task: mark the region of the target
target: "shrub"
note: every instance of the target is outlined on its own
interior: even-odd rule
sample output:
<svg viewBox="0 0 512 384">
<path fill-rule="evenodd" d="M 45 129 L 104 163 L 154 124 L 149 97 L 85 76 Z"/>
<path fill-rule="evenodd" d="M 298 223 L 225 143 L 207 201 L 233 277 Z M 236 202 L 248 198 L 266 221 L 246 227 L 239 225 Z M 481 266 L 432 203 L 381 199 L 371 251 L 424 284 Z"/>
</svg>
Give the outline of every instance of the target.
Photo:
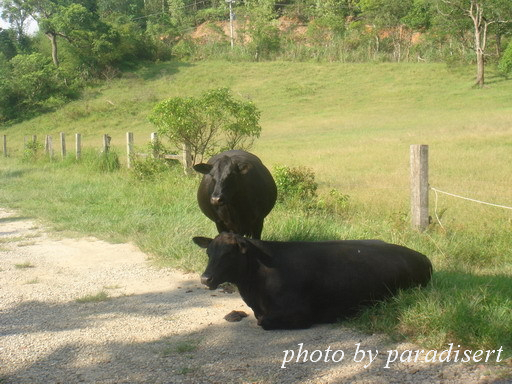
<svg viewBox="0 0 512 384">
<path fill-rule="evenodd" d="M 339 191 L 335 189 L 331 189 L 327 195 L 322 198 L 318 200 L 317 205 L 318 208 L 325 211 L 329 213 L 334 213 L 338 215 L 344 214 L 348 211 L 349 205 L 349 195 L 344 194 Z"/>
<path fill-rule="evenodd" d="M 74 88 L 67 85 L 69 79 L 65 79 L 66 74 L 59 70 L 52 64 L 50 59 L 38 53 L 27 55 L 17 55 L 7 63 L 2 63 L 2 73 L 0 80 L 0 120 L 9 120 L 22 119 L 37 113 L 60 105 L 68 99 L 77 95 Z"/>
<path fill-rule="evenodd" d="M 134 156 L 132 159 L 131 173 L 139 180 L 149 180 L 153 179 L 169 170 L 172 165 L 171 161 L 166 160 L 161 158 L 161 155 L 171 152 L 164 148 L 159 140 L 149 144 L 146 151 L 149 155 L 145 157 L 140 157 Z"/>
<path fill-rule="evenodd" d="M 35 140 L 29 140 L 24 144 L 24 148 L 22 160 L 25 162 L 34 162 L 38 160 L 41 156 L 42 151 L 44 147 L 43 146 L 39 141 Z"/>
<path fill-rule="evenodd" d="M 302 166 L 297 167 L 279 166 L 274 166 L 274 177 L 278 190 L 278 197 L 279 201 L 292 200 L 296 199 L 310 201 L 315 198 L 318 185 L 315 181 L 315 176 L 313 171 L 309 168 Z"/>
<path fill-rule="evenodd" d="M 502 58 L 500 60 L 499 65 L 499 69 L 502 73 L 507 74 L 508 74 L 512 73 L 512 42 L 510 42 L 507 47 L 503 54 Z"/>
</svg>

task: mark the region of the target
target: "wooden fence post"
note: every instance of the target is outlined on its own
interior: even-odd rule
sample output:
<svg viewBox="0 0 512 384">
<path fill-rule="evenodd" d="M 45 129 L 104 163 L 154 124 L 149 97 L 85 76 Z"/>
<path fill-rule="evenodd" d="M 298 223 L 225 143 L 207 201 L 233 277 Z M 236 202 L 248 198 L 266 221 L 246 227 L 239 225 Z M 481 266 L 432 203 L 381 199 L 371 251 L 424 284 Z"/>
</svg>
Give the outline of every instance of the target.
<svg viewBox="0 0 512 384">
<path fill-rule="evenodd" d="M 103 137 L 103 151 L 104 153 L 108 153 L 110 148 L 111 137 L 107 134 L 104 134 Z"/>
<path fill-rule="evenodd" d="M 61 155 L 63 159 L 66 157 L 66 147 L 65 134 L 64 132 L 60 132 L 60 137 L 61 151 Z"/>
<path fill-rule="evenodd" d="M 45 140 L 45 154 L 51 159 L 53 159 L 53 151 L 52 136 L 48 135 L 46 135 Z"/>
<path fill-rule="evenodd" d="M 428 175 L 428 145 L 411 145 L 410 148 L 411 185 L 411 204 L 412 226 L 419 231 L 424 231 L 427 227 L 429 223 L 428 190 L 429 192 Z"/>
<path fill-rule="evenodd" d="M 75 136 L 75 140 L 76 158 L 78 160 L 80 160 L 81 156 L 81 135 L 80 133 L 76 133 Z"/>
<path fill-rule="evenodd" d="M 157 158 L 159 156 L 158 151 L 158 135 L 156 132 L 152 132 L 150 138 L 151 136 L 151 140 L 152 154 L 153 158 Z"/>
<path fill-rule="evenodd" d="M 8 156 L 7 151 L 7 135 L 3 135 L 3 156 L 6 157 Z"/>
<path fill-rule="evenodd" d="M 134 155 L 133 150 L 134 137 L 132 132 L 127 132 L 126 134 L 127 148 L 127 168 L 131 168 L 132 164 L 132 160 Z"/>
</svg>

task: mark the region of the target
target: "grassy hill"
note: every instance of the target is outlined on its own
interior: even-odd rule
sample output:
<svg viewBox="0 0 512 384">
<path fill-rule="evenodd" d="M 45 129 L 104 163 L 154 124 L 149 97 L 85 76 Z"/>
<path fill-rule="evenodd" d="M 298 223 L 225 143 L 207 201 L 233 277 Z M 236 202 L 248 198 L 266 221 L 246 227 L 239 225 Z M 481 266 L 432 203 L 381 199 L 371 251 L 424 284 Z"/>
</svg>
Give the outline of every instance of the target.
<svg viewBox="0 0 512 384">
<path fill-rule="evenodd" d="M 428 346 L 443 348 L 449 342 L 466 346 L 490 349 L 512 348 L 512 314 L 509 307 L 512 294 L 512 211 L 440 195 L 437 201 L 431 192 L 431 215 L 441 217 L 442 227 L 435 219 L 426 233 L 420 234 L 410 229 L 409 200 L 409 145 L 427 143 L 430 147 L 430 183 L 434 188 L 480 200 L 512 207 L 512 82 L 490 74 L 487 89 L 472 89 L 473 68 L 449 69 L 443 64 L 330 64 L 278 62 L 260 63 L 201 62 L 197 63 L 162 63 L 125 74 L 122 78 L 87 89 L 83 98 L 56 111 L 23 123 L 1 128 L 0 134 L 7 134 L 12 158 L 0 159 L 0 204 L 20 209 L 24 213 L 51 221 L 55 228 L 93 235 L 113 241 L 132 241 L 166 265 L 199 272 L 205 265 L 204 253 L 189 241 L 194 235 L 214 235 L 214 225 L 200 213 L 195 199 L 198 177 L 185 177 L 178 168 L 156 179 L 140 181 L 127 172 L 97 173 L 86 162 L 74 165 L 73 160 L 20 164 L 23 136 L 52 134 L 57 142 L 58 132 L 67 132 L 69 148 L 73 132 L 81 132 L 85 146 L 100 149 L 102 133 L 110 133 L 119 153 L 124 153 L 125 132 L 133 131 L 137 146 L 146 145 L 153 128 L 146 118 L 156 102 L 169 97 L 197 95 L 214 87 L 230 87 L 235 95 L 252 99 L 262 112 L 262 135 L 252 150 L 272 169 L 276 165 L 311 167 L 320 186 L 320 195 L 313 208 L 304 204 L 279 203 L 266 220 L 263 236 L 268 239 L 306 239 L 379 238 L 421 251 L 433 261 L 435 272 L 431 286 L 426 290 L 403 293 L 399 298 L 364 313 L 354 324 L 359 327 L 409 338 Z M 348 198 L 339 212 L 328 207 L 340 195 Z"/>
<path fill-rule="evenodd" d="M 238 96 L 249 98 L 261 109 L 263 134 L 253 149 L 267 164 L 304 165 L 313 168 L 322 190 L 335 188 L 350 196 L 354 204 L 360 204 L 374 212 L 408 212 L 408 153 L 410 144 L 429 144 L 431 185 L 440 189 L 478 199 L 511 206 L 510 181 L 512 158 L 512 105 L 510 101 L 512 82 L 491 74 L 487 89 L 471 88 L 473 68 L 448 69 L 444 64 L 326 64 L 278 62 L 256 63 L 203 62 L 193 63 L 161 63 L 127 74 L 122 78 L 87 89 L 82 100 L 76 101 L 55 112 L 3 129 L 3 133 L 8 135 L 12 152 L 20 149 L 23 135 L 37 135 L 82 132 L 84 145 L 100 148 L 102 133 L 109 133 L 123 154 L 125 132 L 134 131 L 137 145 L 144 145 L 154 129 L 146 118 L 156 102 L 169 97 L 197 95 L 210 88 L 229 86 Z M 459 225 L 466 225 L 473 215 L 488 217 L 492 221 L 509 218 L 507 211 L 504 217 L 502 212 L 443 198 L 442 202 L 446 220 L 460 219 Z"/>
</svg>

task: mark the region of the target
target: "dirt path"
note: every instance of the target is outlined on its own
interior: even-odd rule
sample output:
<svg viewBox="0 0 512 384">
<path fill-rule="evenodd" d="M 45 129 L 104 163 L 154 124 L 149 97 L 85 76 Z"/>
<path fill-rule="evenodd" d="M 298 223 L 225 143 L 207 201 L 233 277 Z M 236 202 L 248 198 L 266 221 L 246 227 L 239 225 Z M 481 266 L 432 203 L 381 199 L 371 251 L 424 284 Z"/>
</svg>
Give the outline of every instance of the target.
<svg viewBox="0 0 512 384">
<path fill-rule="evenodd" d="M 57 239 L 32 220 L 0 208 L 0 383 L 277 383 L 501 383 L 510 382 L 502 376 L 505 368 L 490 364 L 411 362 L 392 362 L 385 368 L 390 351 L 415 351 L 421 348 L 408 344 L 391 344 L 382 336 L 361 334 L 342 326 L 324 325 L 301 331 L 278 331 L 266 332 L 257 326 L 252 312 L 236 294 L 209 291 L 200 286 L 197 275 L 153 268 L 147 261 L 147 256 L 132 245 L 107 243 L 94 239 Z M 227 323 L 222 317 L 233 309 L 248 312 L 250 316 L 237 323 Z M 376 359 L 370 364 L 368 350 L 378 351 Z M 363 353 L 355 354 L 358 348 L 367 352 L 362 361 Z M 308 350 L 308 361 L 304 362 L 305 350 Z M 290 362 L 283 364 L 285 352 Z M 296 357 L 301 352 L 299 363 Z"/>
</svg>

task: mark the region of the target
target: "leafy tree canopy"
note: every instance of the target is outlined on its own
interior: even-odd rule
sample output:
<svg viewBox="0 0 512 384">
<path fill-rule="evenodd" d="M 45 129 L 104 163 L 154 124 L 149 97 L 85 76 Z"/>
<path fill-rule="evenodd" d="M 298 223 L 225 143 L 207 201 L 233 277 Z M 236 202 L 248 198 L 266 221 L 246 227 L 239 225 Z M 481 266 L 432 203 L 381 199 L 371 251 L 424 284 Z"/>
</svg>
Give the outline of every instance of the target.
<svg viewBox="0 0 512 384">
<path fill-rule="evenodd" d="M 201 160 L 204 155 L 209 155 L 223 150 L 234 149 L 247 149 L 260 134 L 261 128 L 259 124 L 260 112 L 252 102 L 235 98 L 230 90 L 225 87 L 208 91 L 199 97 L 175 97 L 162 101 L 155 106 L 148 120 L 157 126 L 159 134 L 169 139 L 177 148 L 186 143 L 190 148 L 194 163 Z"/>
</svg>

